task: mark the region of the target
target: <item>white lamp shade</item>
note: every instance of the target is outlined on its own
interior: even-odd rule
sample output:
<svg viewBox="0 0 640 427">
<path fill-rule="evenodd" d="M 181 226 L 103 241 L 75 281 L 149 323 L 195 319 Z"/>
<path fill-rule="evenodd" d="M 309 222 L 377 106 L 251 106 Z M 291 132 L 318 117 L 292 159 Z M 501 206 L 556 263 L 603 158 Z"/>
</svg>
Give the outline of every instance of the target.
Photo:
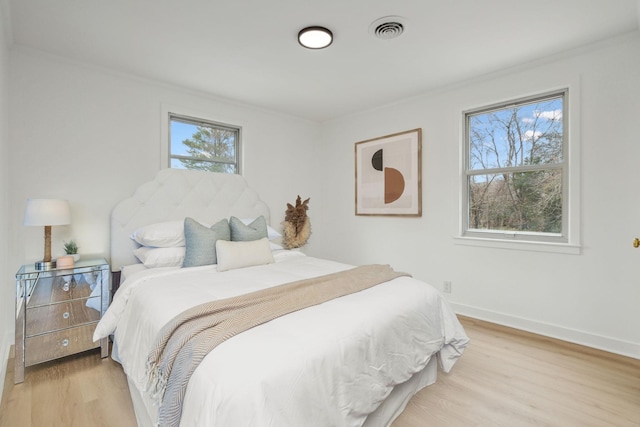
<svg viewBox="0 0 640 427">
<path fill-rule="evenodd" d="M 25 212 L 23 225 L 28 226 L 53 226 L 70 224 L 71 215 L 68 201 L 55 199 L 28 199 Z"/>
</svg>

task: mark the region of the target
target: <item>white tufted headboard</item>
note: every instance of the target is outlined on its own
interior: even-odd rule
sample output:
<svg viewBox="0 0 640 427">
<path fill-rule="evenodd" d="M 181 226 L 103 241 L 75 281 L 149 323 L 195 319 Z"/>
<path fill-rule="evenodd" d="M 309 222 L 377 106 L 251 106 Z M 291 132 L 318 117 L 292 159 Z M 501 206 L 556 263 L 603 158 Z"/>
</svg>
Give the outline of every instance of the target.
<svg viewBox="0 0 640 427">
<path fill-rule="evenodd" d="M 116 205 L 111 214 L 111 269 L 118 272 L 125 265 L 140 263 L 132 252 L 138 245 L 129 238 L 133 231 L 142 226 L 162 221 L 181 220 L 188 216 L 201 222 L 210 224 L 233 215 L 239 218 L 251 218 L 263 215 L 269 225 L 270 221 L 269 208 L 259 197 L 256 191 L 249 188 L 244 178 L 239 175 L 175 169 L 164 169 L 158 172 L 154 180 L 140 185 L 131 197 L 123 200 Z"/>
</svg>

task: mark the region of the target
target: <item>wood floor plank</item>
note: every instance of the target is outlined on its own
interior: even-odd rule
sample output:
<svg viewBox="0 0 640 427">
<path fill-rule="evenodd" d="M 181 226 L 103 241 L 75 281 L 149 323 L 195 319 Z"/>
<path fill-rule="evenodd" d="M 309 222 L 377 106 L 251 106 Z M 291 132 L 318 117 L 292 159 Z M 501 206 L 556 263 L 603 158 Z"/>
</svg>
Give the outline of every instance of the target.
<svg viewBox="0 0 640 427">
<path fill-rule="evenodd" d="M 640 427 L 640 361 L 461 316 L 461 321 L 472 342 L 449 375 L 439 372 L 438 382 L 415 395 L 392 427 L 496 426 L 519 427 L 547 426 L 552 427 Z M 110 359 L 101 359 L 96 350 L 26 369 L 25 383 L 13 385 L 13 359 L 9 360 L 0 412 L 0 427 L 97 426 L 134 427 L 136 423 L 124 373 L 119 364 Z"/>
<path fill-rule="evenodd" d="M 438 383 L 415 395 L 407 410 L 394 422 L 393 427 L 442 426 L 554 426 L 562 427 L 581 426 L 640 426 L 640 361 L 472 319 L 460 317 L 471 340 L 471 344 L 450 374 L 439 374 Z"/>
<path fill-rule="evenodd" d="M 98 349 L 27 368 L 24 383 L 13 385 L 13 369 L 8 369 L 5 381 L 2 403 L 0 407 L 0 427 L 30 427 L 64 427 L 111 426 L 124 427 L 136 425 L 135 418 L 125 376 L 120 365 L 109 358 L 101 359 Z M 10 358 L 9 367 L 14 363 Z"/>
</svg>

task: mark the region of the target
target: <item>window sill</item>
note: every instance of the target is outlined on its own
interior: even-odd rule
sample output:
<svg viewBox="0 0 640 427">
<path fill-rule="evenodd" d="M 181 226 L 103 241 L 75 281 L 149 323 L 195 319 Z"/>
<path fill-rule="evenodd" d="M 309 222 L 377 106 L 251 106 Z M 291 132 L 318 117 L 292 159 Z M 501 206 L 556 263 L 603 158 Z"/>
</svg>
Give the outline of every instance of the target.
<svg viewBox="0 0 640 427">
<path fill-rule="evenodd" d="M 564 243 L 555 243 L 534 241 L 510 240 L 511 241 L 486 238 L 458 236 L 454 238 L 455 244 L 480 247 L 503 249 L 517 250 L 541 252 L 577 255 L 581 255 L 581 246 L 579 245 Z"/>
</svg>

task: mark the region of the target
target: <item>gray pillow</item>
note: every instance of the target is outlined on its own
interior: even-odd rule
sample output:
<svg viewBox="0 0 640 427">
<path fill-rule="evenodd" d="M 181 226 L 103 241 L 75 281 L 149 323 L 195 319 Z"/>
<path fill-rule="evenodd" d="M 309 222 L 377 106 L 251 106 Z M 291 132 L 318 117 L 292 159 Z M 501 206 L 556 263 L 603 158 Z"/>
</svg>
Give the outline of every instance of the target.
<svg viewBox="0 0 640 427">
<path fill-rule="evenodd" d="M 230 240 L 230 230 L 228 221 L 224 219 L 209 227 L 203 225 L 191 218 L 186 217 L 184 221 L 184 231 L 186 248 L 185 255 L 182 267 L 190 267 L 215 264 L 217 263 L 216 250 L 216 240 Z"/>
<path fill-rule="evenodd" d="M 233 216 L 229 219 L 229 224 L 231 232 L 231 241 L 252 241 L 267 237 L 268 233 L 267 225 L 264 216 L 257 217 L 254 221 L 247 225 L 246 225 L 239 219 Z"/>
</svg>

